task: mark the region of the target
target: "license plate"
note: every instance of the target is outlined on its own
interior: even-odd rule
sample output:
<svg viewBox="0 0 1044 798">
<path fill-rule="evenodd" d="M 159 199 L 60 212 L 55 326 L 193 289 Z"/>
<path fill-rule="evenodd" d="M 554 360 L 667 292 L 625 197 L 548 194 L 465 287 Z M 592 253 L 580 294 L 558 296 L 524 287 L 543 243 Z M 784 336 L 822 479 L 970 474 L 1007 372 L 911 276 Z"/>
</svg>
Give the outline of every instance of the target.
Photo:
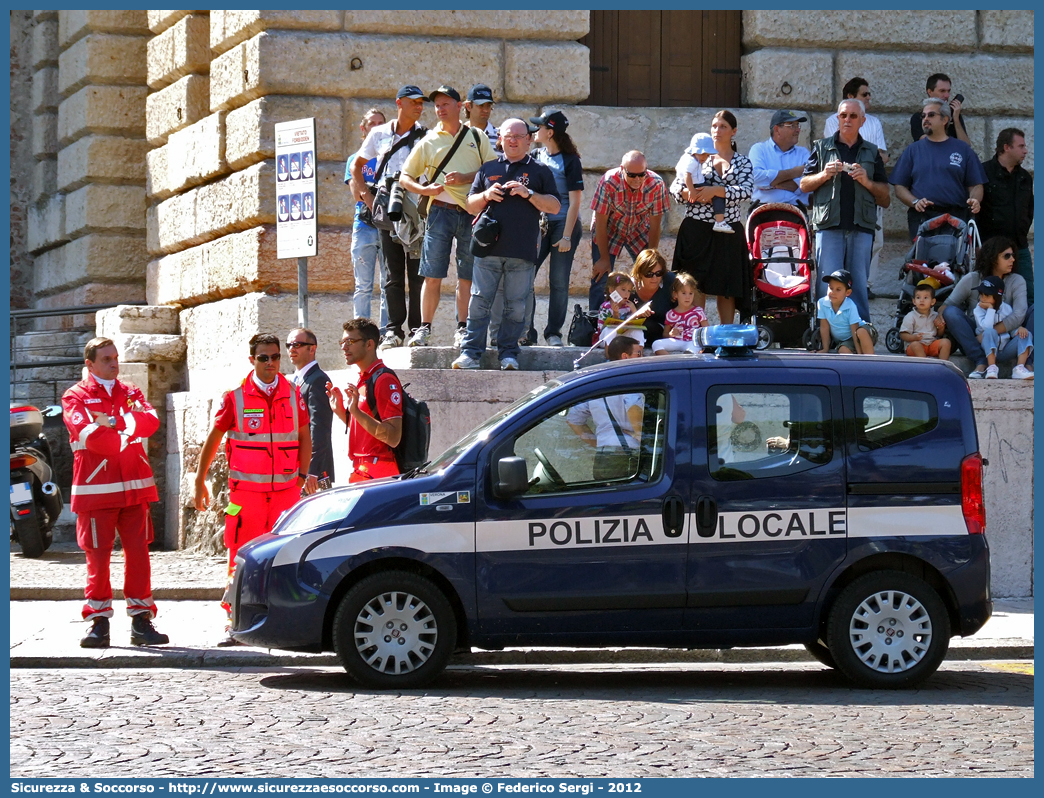
<svg viewBox="0 0 1044 798">
<path fill-rule="evenodd" d="M 18 505 L 27 503 L 32 501 L 32 492 L 29 483 L 23 482 L 10 485 L 10 501 L 11 505 Z"/>
</svg>

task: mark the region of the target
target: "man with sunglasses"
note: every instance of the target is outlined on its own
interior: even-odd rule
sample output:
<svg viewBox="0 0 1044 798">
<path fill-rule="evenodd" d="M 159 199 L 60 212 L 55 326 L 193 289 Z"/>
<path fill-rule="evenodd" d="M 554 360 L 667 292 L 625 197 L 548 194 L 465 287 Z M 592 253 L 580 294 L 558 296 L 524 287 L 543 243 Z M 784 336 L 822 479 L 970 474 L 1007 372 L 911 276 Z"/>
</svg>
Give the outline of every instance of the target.
<svg viewBox="0 0 1044 798">
<path fill-rule="evenodd" d="M 944 100 L 930 97 L 924 101 L 922 114 L 923 128 L 927 135 L 909 146 L 900 157 L 890 177 L 897 198 L 908 207 L 908 227 L 911 240 L 916 237 L 917 229 L 924 221 L 943 214 L 949 214 L 966 221 L 979 211 L 987 176 L 978 157 L 970 145 L 946 134 L 951 112 L 949 104 Z"/>
<path fill-rule="evenodd" d="M 302 399 L 308 407 L 310 435 L 312 444 L 312 454 L 304 488 L 307 494 L 332 487 L 334 476 L 334 468 L 331 439 L 332 414 L 325 388 L 330 379 L 316 361 L 317 339 L 313 331 L 305 328 L 298 328 L 290 331 L 286 343 L 287 353 L 296 370 L 289 380 L 298 387 Z"/>
<path fill-rule="evenodd" d="M 625 249 L 635 258 L 645 249 L 658 249 L 662 224 L 670 204 L 667 186 L 659 175 L 648 170 L 645 155 L 637 150 L 627 152 L 622 159 L 621 166 L 610 170 L 600 179 L 592 199 L 592 275 L 589 293 L 590 311 L 597 311 L 604 300 L 606 279 L 620 253 Z"/>
<path fill-rule="evenodd" d="M 867 282 L 877 218 L 877 207 L 889 207 L 890 199 L 883 160 L 878 147 L 861 136 L 860 129 L 865 119 L 865 108 L 858 99 L 846 99 L 839 103 L 837 114 L 839 126 L 836 134 L 816 141 L 799 184 L 801 191 L 810 192 L 811 222 L 815 230 L 816 267 L 824 274 L 840 269 L 848 270 L 852 278 L 852 299 L 863 321 L 870 322 L 870 314 Z M 827 284 L 816 280 L 817 297 L 825 296 Z"/>
<path fill-rule="evenodd" d="M 238 387 L 224 394 L 212 428 L 201 450 L 195 481 L 194 507 L 201 513 L 210 506 L 210 498 L 205 478 L 221 440 L 227 433 L 226 454 L 229 473 L 229 502 L 226 508 L 224 541 L 229 553 L 228 588 L 233 581 L 236 555 L 240 546 L 271 530 L 282 513 L 297 502 L 306 483 L 311 453 L 311 442 L 308 409 L 297 387 L 279 373 L 281 356 L 279 337 L 269 334 L 257 334 L 250 339 L 250 360 L 253 370 Z M 218 646 L 239 645 L 230 635 L 230 618 L 225 637 Z M 221 601 L 227 614 L 231 610 L 227 595 Z"/>
</svg>

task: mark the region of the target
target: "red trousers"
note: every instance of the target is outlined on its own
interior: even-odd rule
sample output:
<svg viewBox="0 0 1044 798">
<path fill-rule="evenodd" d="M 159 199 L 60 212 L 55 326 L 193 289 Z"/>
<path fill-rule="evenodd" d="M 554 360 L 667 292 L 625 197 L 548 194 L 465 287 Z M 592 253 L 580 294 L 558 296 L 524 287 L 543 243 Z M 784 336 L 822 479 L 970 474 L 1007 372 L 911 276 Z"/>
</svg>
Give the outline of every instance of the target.
<svg viewBox="0 0 1044 798">
<path fill-rule="evenodd" d="M 227 597 L 227 593 L 234 576 L 236 555 L 241 546 L 261 535 L 270 532 L 283 512 L 291 508 L 300 499 L 300 489 L 294 484 L 290 488 L 272 492 L 246 491 L 230 491 L 230 504 L 237 505 L 241 508 L 234 516 L 226 512 L 224 541 L 229 553 L 226 597 L 221 602 L 227 613 L 231 609 Z"/>
<path fill-rule="evenodd" d="M 82 616 L 86 621 L 99 617 L 112 617 L 112 590 L 110 580 L 110 559 L 117 531 L 125 554 L 124 593 L 128 615 L 147 614 L 150 618 L 156 616 L 157 610 L 151 595 L 151 576 L 148 546 L 154 538 L 148 502 L 125 507 L 96 510 L 77 515 L 77 543 L 86 554 L 87 580 Z"/>
<path fill-rule="evenodd" d="M 400 473 L 397 464 L 394 460 L 386 460 L 369 457 L 367 458 L 358 458 L 353 461 L 354 469 L 349 478 L 349 483 L 364 481 L 398 475 Z"/>
</svg>

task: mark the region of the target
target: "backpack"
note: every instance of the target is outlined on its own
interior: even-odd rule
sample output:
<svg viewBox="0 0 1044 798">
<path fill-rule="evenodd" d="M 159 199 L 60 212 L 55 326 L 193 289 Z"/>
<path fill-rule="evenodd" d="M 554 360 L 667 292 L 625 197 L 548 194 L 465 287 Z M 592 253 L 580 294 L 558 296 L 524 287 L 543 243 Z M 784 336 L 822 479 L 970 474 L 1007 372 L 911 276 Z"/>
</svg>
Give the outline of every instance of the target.
<svg viewBox="0 0 1044 798">
<path fill-rule="evenodd" d="M 400 473 L 405 473 L 421 466 L 428 462 L 428 452 L 430 440 L 430 412 L 426 402 L 418 401 L 407 393 L 400 379 L 399 384 L 403 399 L 402 431 L 399 443 L 393 450 Z M 377 421 L 381 421 L 375 398 L 371 403 L 371 397 L 375 397 L 375 379 L 385 373 L 390 374 L 398 379 L 394 371 L 382 365 L 366 381 L 367 401 L 373 416 Z"/>
</svg>

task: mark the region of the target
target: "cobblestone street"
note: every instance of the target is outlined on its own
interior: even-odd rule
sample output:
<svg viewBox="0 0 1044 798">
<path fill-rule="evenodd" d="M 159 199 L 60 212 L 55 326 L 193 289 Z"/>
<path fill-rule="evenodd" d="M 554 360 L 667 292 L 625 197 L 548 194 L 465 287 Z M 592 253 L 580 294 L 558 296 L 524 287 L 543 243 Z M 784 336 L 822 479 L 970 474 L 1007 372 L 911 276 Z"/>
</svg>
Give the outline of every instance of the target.
<svg viewBox="0 0 1044 798">
<path fill-rule="evenodd" d="M 333 669 L 189 670 L 16 670 L 11 673 L 11 777 L 383 777 L 820 776 L 825 775 L 1034 776 L 1032 662 L 947 662 L 922 690 L 894 692 L 853 690 L 832 673 L 813 665 L 776 665 L 636 667 L 612 671 L 596 666 L 535 669 L 495 668 L 451 669 L 429 690 L 400 694 L 357 692 L 342 671 Z"/>
</svg>

